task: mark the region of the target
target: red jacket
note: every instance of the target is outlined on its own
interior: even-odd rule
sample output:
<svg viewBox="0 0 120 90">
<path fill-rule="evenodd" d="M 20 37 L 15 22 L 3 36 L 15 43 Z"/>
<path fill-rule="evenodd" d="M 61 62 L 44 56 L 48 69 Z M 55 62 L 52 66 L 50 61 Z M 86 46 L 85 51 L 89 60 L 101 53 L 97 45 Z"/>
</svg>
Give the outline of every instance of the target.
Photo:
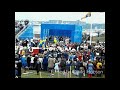
<svg viewBox="0 0 120 90">
<path fill-rule="evenodd" d="M 79 55 L 78 58 L 81 62 L 82 59 L 82 55 Z"/>
</svg>

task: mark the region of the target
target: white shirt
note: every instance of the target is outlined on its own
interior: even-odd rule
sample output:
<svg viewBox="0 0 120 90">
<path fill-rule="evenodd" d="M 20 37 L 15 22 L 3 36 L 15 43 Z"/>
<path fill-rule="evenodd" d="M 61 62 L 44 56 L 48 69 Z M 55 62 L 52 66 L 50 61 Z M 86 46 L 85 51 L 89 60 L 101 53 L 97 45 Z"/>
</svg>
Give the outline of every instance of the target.
<svg viewBox="0 0 120 90">
<path fill-rule="evenodd" d="M 59 70 L 59 63 L 55 63 L 55 65 L 54 69 Z"/>
<path fill-rule="evenodd" d="M 84 49 L 88 49 L 88 46 L 84 46 Z"/>
<path fill-rule="evenodd" d="M 49 47 L 49 51 L 52 51 L 54 49 L 51 47 Z"/>
<path fill-rule="evenodd" d="M 99 55 L 99 53 L 96 53 L 96 55 Z"/>
<path fill-rule="evenodd" d="M 96 60 L 96 57 L 93 59 Z"/>
<path fill-rule="evenodd" d="M 41 63 L 43 62 L 43 58 L 38 58 Z"/>
<path fill-rule="evenodd" d="M 34 63 L 34 57 L 31 58 L 31 63 Z"/>
<path fill-rule="evenodd" d="M 69 50 L 71 50 L 71 47 L 69 47 Z"/>
<path fill-rule="evenodd" d="M 79 51 L 79 46 L 77 46 L 77 51 Z"/>
<path fill-rule="evenodd" d="M 87 62 L 83 62 L 83 66 L 87 66 Z"/>
<path fill-rule="evenodd" d="M 23 50 L 23 46 L 20 46 L 20 50 Z"/>
<path fill-rule="evenodd" d="M 65 62 L 68 64 L 70 64 L 70 61 L 68 60 Z"/>
<path fill-rule="evenodd" d="M 66 39 L 65 42 L 66 44 L 69 43 L 69 39 Z"/>
</svg>

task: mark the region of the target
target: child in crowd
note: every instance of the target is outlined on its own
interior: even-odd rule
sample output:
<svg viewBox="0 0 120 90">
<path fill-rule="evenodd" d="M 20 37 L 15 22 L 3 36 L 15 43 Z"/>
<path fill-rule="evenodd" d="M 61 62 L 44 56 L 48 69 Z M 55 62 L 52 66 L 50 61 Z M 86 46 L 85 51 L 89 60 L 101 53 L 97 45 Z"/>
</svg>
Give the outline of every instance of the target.
<svg viewBox="0 0 120 90">
<path fill-rule="evenodd" d="M 59 72 L 59 66 L 60 62 L 58 61 L 56 61 L 54 69 L 55 69 L 55 72 Z"/>
</svg>

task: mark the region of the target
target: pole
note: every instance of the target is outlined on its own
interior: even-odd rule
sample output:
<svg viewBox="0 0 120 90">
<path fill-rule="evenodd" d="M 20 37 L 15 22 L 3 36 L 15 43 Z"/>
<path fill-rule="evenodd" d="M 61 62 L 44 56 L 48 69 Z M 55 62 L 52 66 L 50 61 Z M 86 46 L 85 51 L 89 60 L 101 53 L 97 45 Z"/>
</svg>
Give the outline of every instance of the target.
<svg viewBox="0 0 120 90">
<path fill-rule="evenodd" d="M 91 40 L 92 42 L 91 37 L 91 33 L 92 27 L 92 23 L 91 23 L 89 31 L 90 37 L 90 46 L 91 44 Z M 82 18 L 81 19 L 81 20 L 85 18 L 91 17 L 91 13 L 90 11 L 87 15 L 86 13 L 86 16 Z M 87 25 L 87 21 L 86 19 L 86 23 Z"/>
<path fill-rule="evenodd" d="M 92 36 L 91 34 L 93 33 L 91 33 L 92 29 L 92 24 L 91 22 L 90 31 L 90 44 L 91 46 L 92 38 L 91 40 Z"/>
</svg>

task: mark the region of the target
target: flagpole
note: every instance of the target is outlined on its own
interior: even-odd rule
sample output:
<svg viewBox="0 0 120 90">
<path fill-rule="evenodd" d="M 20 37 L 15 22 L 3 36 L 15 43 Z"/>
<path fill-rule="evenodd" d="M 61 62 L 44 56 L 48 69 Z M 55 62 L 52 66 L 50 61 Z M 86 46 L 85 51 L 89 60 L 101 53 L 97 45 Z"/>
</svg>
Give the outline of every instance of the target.
<svg viewBox="0 0 120 90">
<path fill-rule="evenodd" d="M 90 44 L 91 46 L 92 38 L 91 40 L 92 36 L 91 34 L 93 33 L 91 33 L 92 29 L 92 24 L 91 22 L 90 29 Z"/>
<path fill-rule="evenodd" d="M 92 27 L 90 23 L 89 35 L 90 37 L 90 42 L 89 42 L 91 46 L 91 27 Z M 88 20 L 86 18 L 86 24 Z M 88 16 L 88 18 L 89 18 L 89 17 Z M 89 24 L 89 23 L 88 22 L 88 24 Z"/>
<path fill-rule="evenodd" d="M 92 27 L 92 23 L 91 23 L 89 31 L 90 39 L 90 46 L 91 44 L 91 40 L 92 42 L 91 37 L 91 33 Z M 91 17 L 91 12 L 90 12 L 85 15 L 87 16 L 82 17 L 81 20 L 86 18 L 89 17 Z M 87 19 L 86 20 L 86 25 L 87 23 Z"/>
<path fill-rule="evenodd" d="M 90 26 L 90 31 L 89 29 L 90 37 L 90 46 L 92 42 L 92 32 L 91 34 L 92 28 L 92 22 L 89 23 L 91 23 Z M 92 21 L 91 18 L 90 21 Z M 90 18 L 90 17 L 89 16 L 89 18 Z"/>
</svg>

